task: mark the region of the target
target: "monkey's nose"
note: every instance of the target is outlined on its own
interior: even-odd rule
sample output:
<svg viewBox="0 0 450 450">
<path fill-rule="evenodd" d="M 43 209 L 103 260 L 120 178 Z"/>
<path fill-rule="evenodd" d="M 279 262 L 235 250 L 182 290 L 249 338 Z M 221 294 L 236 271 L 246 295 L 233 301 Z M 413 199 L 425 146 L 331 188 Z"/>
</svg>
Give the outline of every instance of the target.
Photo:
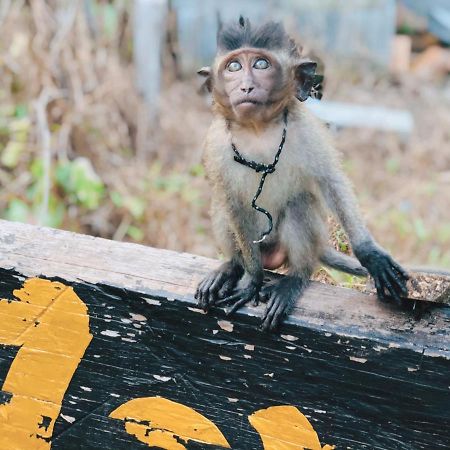
<svg viewBox="0 0 450 450">
<path fill-rule="evenodd" d="M 255 87 L 244 87 L 246 88 L 241 88 L 241 92 L 242 90 L 243 92 L 248 94 L 252 92 L 254 88 Z"/>
</svg>

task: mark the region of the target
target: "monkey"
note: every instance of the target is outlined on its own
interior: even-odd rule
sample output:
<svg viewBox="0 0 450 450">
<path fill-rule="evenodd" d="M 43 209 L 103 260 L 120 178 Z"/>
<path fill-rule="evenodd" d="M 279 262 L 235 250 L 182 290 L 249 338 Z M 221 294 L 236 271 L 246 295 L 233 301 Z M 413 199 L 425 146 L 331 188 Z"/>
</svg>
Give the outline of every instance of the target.
<svg viewBox="0 0 450 450">
<path fill-rule="evenodd" d="M 407 292 L 408 273 L 376 242 L 363 221 L 352 186 L 342 169 L 339 156 L 325 125 L 304 107 L 303 102 L 312 94 L 319 91 L 316 81 L 321 79 L 316 73 L 317 63 L 303 56 L 299 47 L 279 22 L 268 22 L 256 27 L 241 16 L 237 24 L 222 26 L 217 35 L 217 53 L 212 66 L 200 69 L 198 73 L 205 78 L 203 87 L 212 93 L 213 119 L 205 139 L 202 160 L 212 191 L 211 219 L 214 236 L 226 261 L 199 283 L 195 295 L 200 307 L 207 311 L 211 306 L 231 306 L 230 314 L 250 302 L 267 301 L 262 320 L 262 330 L 275 330 L 309 285 L 311 277 L 319 263 L 353 274 L 373 277 L 378 297 L 382 300 L 400 300 Z M 328 246 L 327 213 L 335 215 L 347 233 L 355 258 L 340 253 Z M 264 269 L 273 270 L 282 266 L 287 266 L 287 274 L 264 285 Z"/>
</svg>

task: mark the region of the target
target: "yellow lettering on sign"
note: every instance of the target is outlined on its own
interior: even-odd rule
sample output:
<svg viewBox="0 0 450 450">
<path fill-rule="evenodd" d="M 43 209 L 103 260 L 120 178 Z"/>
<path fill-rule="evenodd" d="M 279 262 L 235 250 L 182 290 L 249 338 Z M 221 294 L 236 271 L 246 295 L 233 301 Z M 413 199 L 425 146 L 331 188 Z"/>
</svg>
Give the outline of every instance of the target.
<svg viewBox="0 0 450 450">
<path fill-rule="evenodd" d="M 131 400 L 115 409 L 108 417 L 125 420 L 125 428 L 128 433 L 135 436 L 140 441 L 147 444 L 151 447 L 155 447 L 167 450 L 187 450 L 184 444 L 191 440 L 202 443 L 230 448 L 229 444 L 215 424 L 191 408 L 161 397 L 144 397 Z"/>
<path fill-rule="evenodd" d="M 50 450 L 54 424 L 60 412 L 63 397 L 72 377 L 92 338 L 89 329 L 89 319 L 86 306 L 70 287 L 60 283 L 34 278 L 26 281 L 22 289 L 13 292 L 18 301 L 0 300 L 0 344 L 20 346 L 2 387 L 3 391 L 12 394 L 10 401 L 0 406 L 0 449 L 17 450 Z"/>
<path fill-rule="evenodd" d="M 296 407 L 290 406 L 275 406 L 260 410 L 249 416 L 249 420 L 251 424 L 257 431 L 260 435 L 263 442 L 264 450 L 333 450 L 334 446 L 325 445 L 321 447 L 318 436 L 314 429 L 308 420 Z"/>
</svg>

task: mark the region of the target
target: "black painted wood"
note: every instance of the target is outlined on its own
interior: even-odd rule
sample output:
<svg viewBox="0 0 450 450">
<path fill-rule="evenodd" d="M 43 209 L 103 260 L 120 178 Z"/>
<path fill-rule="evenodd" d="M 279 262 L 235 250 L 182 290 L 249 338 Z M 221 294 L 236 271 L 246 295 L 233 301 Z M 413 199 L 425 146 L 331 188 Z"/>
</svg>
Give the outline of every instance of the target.
<svg viewBox="0 0 450 450">
<path fill-rule="evenodd" d="M 337 449 L 416 450 L 449 449 L 450 436 L 450 360 L 441 356 L 433 356 L 432 347 L 422 354 L 405 345 L 389 346 L 389 340 L 354 338 L 298 324 L 287 325 L 282 332 L 284 337 L 260 332 L 258 318 L 242 315 L 233 318 L 233 332 L 224 331 L 217 322 L 225 319 L 221 310 L 206 315 L 194 310 L 190 303 L 158 299 L 99 284 L 72 283 L 76 292 L 88 307 L 91 333 L 94 337 L 67 390 L 60 415 L 56 423 L 52 441 L 52 450 L 87 449 L 143 449 L 148 447 L 125 432 L 123 422 L 109 418 L 109 414 L 120 405 L 134 398 L 158 395 L 194 408 L 217 425 L 234 449 L 253 450 L 263 449 L 259 436 L 249 423 L 247 417 L 259 409 L 277 405 L 294 405 L 308 417 L 318 434 L 322 443 L 335 444 Z M 0 298 L 12 298 L 11 291 L 22 286 L 23 277 L 17 273 L 0 269 Z M 4 380 L 17 349 L 9 346 L 0 346 L 0 380 Z M 187 449 L 213 449 L 217 447 L 189 442 Z M 1 392 L 0 402 L 8 401 L 8 393 Z M 246 344 L 254 345 L 254 351 L 244 349 Z M 62 416 L 75 418 L 73 423 L 67 422 Z M 170 377 L 169 381 L 161 381 L 154 377 Z"/>
</svg>

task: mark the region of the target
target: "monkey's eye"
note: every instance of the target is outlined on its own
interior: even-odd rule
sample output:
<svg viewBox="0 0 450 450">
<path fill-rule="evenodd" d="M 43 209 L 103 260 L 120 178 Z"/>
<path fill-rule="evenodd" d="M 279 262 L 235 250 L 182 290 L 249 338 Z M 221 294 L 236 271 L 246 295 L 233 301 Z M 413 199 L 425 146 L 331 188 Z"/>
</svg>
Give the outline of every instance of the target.
<svg viewBox="0 0 450 450">
<path fill-rule="evenodd" d="M 266 59 L 262 58 L 260 58 L 254 63 L 253 67 L 257 69 L 266 69 L 268 68 L 270 64 L 269 63 Z"/>
<path fill-rule="evenodd" d="M 234 60 L 229 63 L 227 67 L 228 71 L 233 72 L 238 71 L 243 68 L 242 67 L 242 66 L 238 61 Z"/>
</svg>

